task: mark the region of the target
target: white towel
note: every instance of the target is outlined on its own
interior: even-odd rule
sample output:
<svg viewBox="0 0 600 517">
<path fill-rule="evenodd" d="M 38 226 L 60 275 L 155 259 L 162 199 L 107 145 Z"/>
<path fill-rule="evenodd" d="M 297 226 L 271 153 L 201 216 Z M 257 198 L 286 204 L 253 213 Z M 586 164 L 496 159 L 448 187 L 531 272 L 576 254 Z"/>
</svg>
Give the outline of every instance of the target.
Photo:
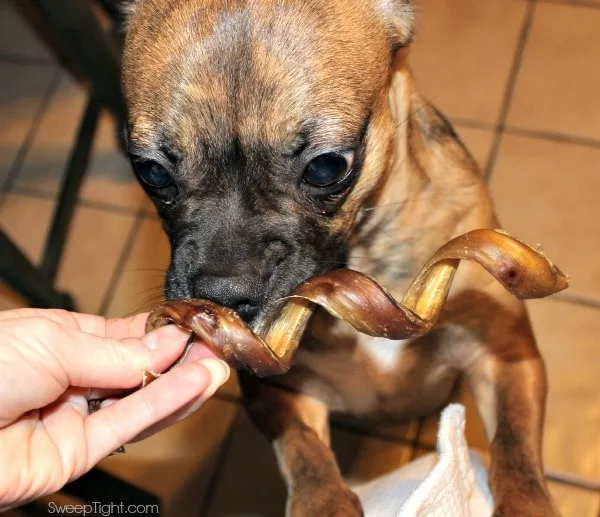
<svg viewBox="0 0 600 517">
<path fill-rule="evenodd" d="M 478 454 L 468 449 L 464 434 L 465 422 L 465 408 L 459 404 L 451 404 L 442 412 L 438 434 L 438 454 L 433 453 L 422 457 L 384 476 L 362 485 L 352 487 L 361 500 L 366 517 L 490 517 L 493 507 L 493 500 L 487 482 L 487 471 Z"/>
</svg>

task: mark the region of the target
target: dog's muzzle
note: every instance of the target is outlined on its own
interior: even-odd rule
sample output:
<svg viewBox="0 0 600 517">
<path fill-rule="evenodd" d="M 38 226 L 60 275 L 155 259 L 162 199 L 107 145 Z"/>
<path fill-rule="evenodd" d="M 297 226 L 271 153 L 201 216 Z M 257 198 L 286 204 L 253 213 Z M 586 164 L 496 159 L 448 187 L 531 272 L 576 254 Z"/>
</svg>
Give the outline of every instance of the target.
<svg viewBox="0 0 600 517">
<path fill-rule="evenodd" d="M 270 296 L 276 288 L 281 276 L 279 269 L 289 253 L 289 247 L 279 240 L 273 240 L 260 244 L 255 243 L 251 246 L 239 243 L 235 249 L 230 246 L 217 245 L 206 247 L 199 253 L 197 245 L 181 245 L 176 247 L 167 282 L 167 298 L 188 298 L 205 299 L 234 310 L 248 323 L 252 322 L 268 302 Z"/>
</svg>

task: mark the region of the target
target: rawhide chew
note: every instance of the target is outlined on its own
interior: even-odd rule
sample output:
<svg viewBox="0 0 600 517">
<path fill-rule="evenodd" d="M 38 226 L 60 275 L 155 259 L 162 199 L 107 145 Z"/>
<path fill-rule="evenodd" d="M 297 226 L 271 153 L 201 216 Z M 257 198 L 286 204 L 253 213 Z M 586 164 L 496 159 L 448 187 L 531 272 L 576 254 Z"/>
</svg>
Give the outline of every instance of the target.
<svg viewBox="0 0 600 517">
<path fill-rule="evenodd" d="M 297 287 L 291 295 L 280 301 L 274 311 L 275 316 L 254 333 L 234 311 L 206 300 L 191 299 L 167 301 L 152 311 L 147 320 L 147 332 L 167 324 L 175 324 L 193 332 L 183 355 L 176 364 L 181 363 L 196 337 L 205 342 L 217 356 L 236 369 L 246 370 L 260 377 L 282 374 L 289 370 L 303 333 L 312 314 L 319 307 L 348 323 L 358 331 L 372 336 L 399 339 L 421 336 L 431 330 L 440 315 L 449 292 L 454 275 L 461 260 L 474 261 L 483 267 L 511 293 L 520 299 L 542 298 L 568 287 L 568 279 L 541 251 L 536 250 L 498 230 L 479 229 L 454 238 L 439 249 L 416 276 L 401 302 L 397 302 L 387 291 L 366 275 L 347 269 L 337 269 L 321 276 L 310 278 Z M 154 374 L 145 371 L 145 384 L 154 379 Z"/>
</svg>

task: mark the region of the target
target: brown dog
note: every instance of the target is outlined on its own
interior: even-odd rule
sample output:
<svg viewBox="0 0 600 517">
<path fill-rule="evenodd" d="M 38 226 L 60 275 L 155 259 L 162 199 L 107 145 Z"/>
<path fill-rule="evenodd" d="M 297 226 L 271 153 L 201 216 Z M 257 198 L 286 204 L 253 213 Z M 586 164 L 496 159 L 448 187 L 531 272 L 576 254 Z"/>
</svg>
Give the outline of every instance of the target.
<svg viewBox="0 0 600 517">
<path fill-rule="evenodd" d="M 398 296 L 431 254 L 448 239 L 475 228 L 499 226 L 475 163 L 445 118 L 415 92 L 406 59 L 414 21 L 409 0 L 143 0 L 131 5 L 124 59 L 123 85 L 129 114 L 129 145 L 134 167 L 158 209 L 173 247 L 166 288 L 168 298 L 206 298 L 235 309 L 252 325 L 258 325 L 272 301 L 287 294 L 308 277 L 345 265 L 374 277 Z M 272 439 L 289 492 L 288 516 L 361 516 L 358 500 L 345 486 L 329 447 L 328 415 L 331 410 L 364 418 L 387 417 L 406 418 L 430 414 L 445 403 L 459 374 L 466 374 L 491 443 L 491 483 L 496 502 L 495 515 L 555 515 L 545 484 L 540 453 L 546 391 L 546 375 L 523 306 L 479 267 L 467 264 L 459 270 L 443 319 L 433 333 L 412 342 L 394 342 L 368 338 L 320 312 L 314 317 L 290 373 L 266 382 L 241 374 L 244 397 L 254 421 Z"/>
</svg>

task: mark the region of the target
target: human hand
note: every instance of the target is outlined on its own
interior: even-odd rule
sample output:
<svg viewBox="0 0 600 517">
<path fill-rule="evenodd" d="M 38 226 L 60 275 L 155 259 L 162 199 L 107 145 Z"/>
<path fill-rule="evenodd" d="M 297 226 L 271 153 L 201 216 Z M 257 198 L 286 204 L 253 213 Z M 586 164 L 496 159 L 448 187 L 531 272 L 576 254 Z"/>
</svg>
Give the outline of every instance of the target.
<svg viewBox="0 0 600 517">
<path fill-rule="evenodd" d="M 164 327 L 144 336 L 145 314 L 126 319 L 108 320 L 98 316 L 84 315 L 55 310 L 22 309 L 0 313 L 0 511 L 58 490 L 65 484 L 82 475 L 123 444 L 148 436 L 192 414 L 227 380 L 230 368 L 201 344 L 193 345 L 183 365 L 169 371 L 141 390 L 131 391 L 140 385 L 144 368 L 163 373 L 182 353 L 189 334 L 173 326 Z M 104 398 L 99 410 L 90 414 L 87 401 Z"/>
</svg>

